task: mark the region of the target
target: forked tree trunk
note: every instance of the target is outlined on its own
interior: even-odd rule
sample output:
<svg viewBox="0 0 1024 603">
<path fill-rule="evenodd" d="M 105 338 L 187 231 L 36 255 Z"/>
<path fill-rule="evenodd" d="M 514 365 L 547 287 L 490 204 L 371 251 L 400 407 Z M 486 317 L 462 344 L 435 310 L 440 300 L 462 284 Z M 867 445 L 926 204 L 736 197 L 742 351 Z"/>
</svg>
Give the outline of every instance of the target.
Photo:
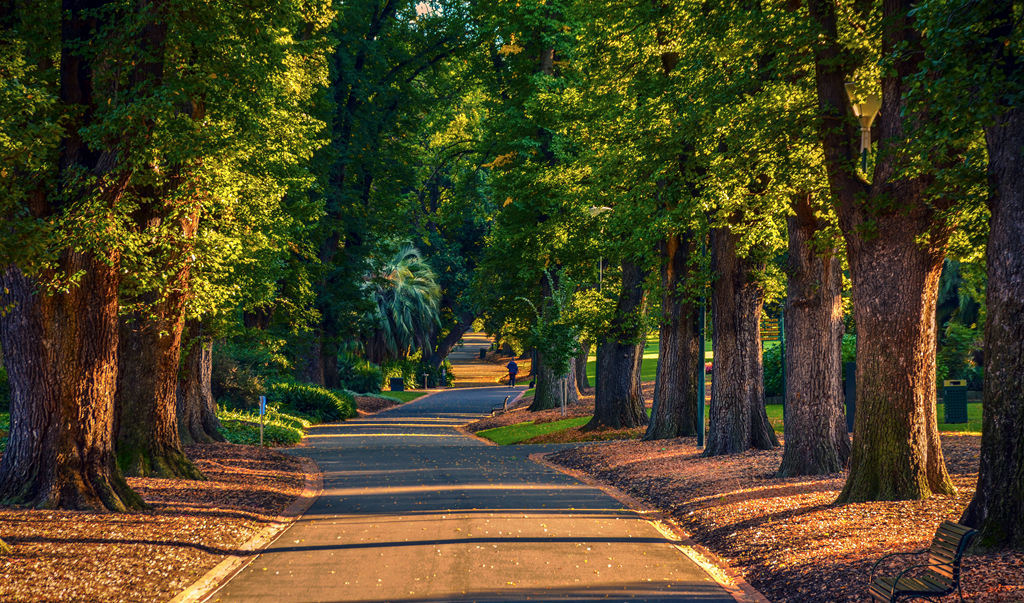
<svg viewBox="0 0 1024 603">
<path fill-rule="evenodd" d="M 984 352 L 983 419 L 980 470 L 975 495 L 960 522 L 981 529 L 980 541 L 983 546 L 1024 549 L 1024 254 L 1020 251 L 1024 233 L 1024 110 L 1015 108 L 1005 112 L 986 131 L 989 156 L 990 208 L 991 214 L 987 258 L 988 281 Z M 1012 3 L 1003 1 L 1004 18 L 1012 23 Z"/>
<path fill-rule="evenodd" d="M 472 314 L 466 313 L 462 313 L 450 331 L 442 338 L 431 345 L 431 353 L 429 359 L 429 364 L 435 369 L 439 369 L 444 360 L 450 353 L 455 346 L 470 329 L 475 318 Z"/>
<path fill-rule="evenodd" d="M 737 255 L 738 236 L 727 229 L 716 229 L 711 236 L 711 258 L 716 277 L 712 289 L 714 370 L 713 374 L 708 437 L 704 455 L 711 456 L 739 453 L 751 449 L 769 449 L 780 445 L 767 418 L 764 403 L 760 324 L 763 296 L 761 285 L 755 279 L 755 273 L 763 269 L 763 265 Z"/>
<path fill-rule="evenodd" d="M 846 94 L 845 51 L 840 45 L 835 4 L 826 0 L 807 0 L 810 13 L 819 28 L 819 43 L 814 47 L 816 82 L 822 119 L 820 127 L 827 171 L 846 245 L 853 284 L 853 309 L 858 331 L 857 404 L 850 470 L 838 503 L 878 500 L 925 499 L 934 493 L 949 494 L 955 492 L 943 460 L 935 415 L 935 316 L 938 281 L 950 228 L 936 208 L 943 200 L 926 201 L 925 196 L 935 179 L 927 173 L 911 178 L 903 177 L 902 161 L 906 132 L 905 121 L 927 122 L 932 117 L 908 107 L 904 99 L 906 81 L 920 71 L 922 38 L 909 15 L 911 0 L 893 0 L 883 5 L 882 56 L 897 56 L 882 78 L 882 104 L 877 126 L 880 150 L 870 184 L 857 173 L 859 132 Z"/>
<path fill-rule="evenodd" d="M 576 382 L 578 390 L 582 394 L 586 393 L 591 389 L 587 372 L 587 365 L 589 360 L 589 356 L 592 345 L 589 341 L 583 341 L 580 345 L 580 351 L 575 360 L 574 364 L 576 376 Z"/>
<path fill-rule="evenodd" d="M 639 265 L 625 260 L 622 264 L 622 289 L 608 336 L 610 340 L 598 344 L 595 407 L 594 417 L 583 429 L 636 427 L 648 423 L 640 382 L 640 374 L 644 345 L 643 315 L 646 309 L 646 293 L 643 286 L 644 276 Z"/>
<path fill-rule="evenodd" d="M 562 374 L 555 374 L 544 361 L 543 354 L 537 353 L 537 379 L 534 399 L 529 408 L 532 411 L 560 408 L 565 397 L 565 406 L 578 402 L 579 394 L 576 384 L 574 365 L 575 359 L 570 360 L 569 370 Z"/>
<path fill-rule="evenodd" d="M 152 477 L 202 479 L 202 475 L 182 451 L 178 429 L 176 396 L 183 320 L 179 311 L 176 316 L 167 317 L 168 309 L 163 306 L 154 312 L 160 316 L 154 318 L 132 317 L 122 318 L 117 398 L 119 408 L 117 452 L 118 462 L 123 471 L 129 475 Z"/>
<path fill-rule="evenodd" d="M 686 300 L 686 296 L 680 289 L 686 277 L 694 247 L 693 241 L 673 234 L 660 245 L 662 256 L 661 278 L 662 288 L 662 312 L 659 343 L 659 354 L 651 418 L 643 439 L 654 440 L 696 435 L 697 424 L 699 364 L 703 359 L 699 347 L 695 304 Z"/>
<path fill-rule="evenodd" d="M 187 336 L 183 347 L 186 351 L 180 371 L 177 393 L 177 414 L 179 435 L 183 444 L 206 443 L 226 440 L 220 432 L 220 424 L 216 414 L 216 407 L 211 388 L 213 340 L 201 334 L 199 326 L 190 322 L 186 328 Z"/>
<path fill-rule="evenodd" d="M 143 508 L 142 499 L 129 488 L 115 462 L 113 430 L 118 339 L 117 316 L 118 264 L 116 254 L 105 261 L 83 254 L 64 252 L 60 257 L 61 269 L 67 274 L 82 273 L 76 285 L 50 296 L 38 293 L 40 283 L 23 275 L 17 268 L 7 267 L 0 277 L 0 300 L 6 311 L 0 314 L 0 340 L 11 389 L 11 424 L 8 444 L 0 462 L 0 503 L 43 508 L 126 511 Z"/>
<path fill-rule="evenodd" d="M 850 442 L 847 434 L 841 380 L 841 346 L 844 327 L 841 302 L 842 270 L 838 249 L 830 248 L 823 255 L 810 243 L 825 224 L 816 217 L 807 197 L 794 200 L 795 215 L 788 217 L 788 254 L 785 335 L 786 390 L 785 447 L 779 475 L 785 477 L 836 473 L 845 469 L 850 457 Z"/>
</svg>

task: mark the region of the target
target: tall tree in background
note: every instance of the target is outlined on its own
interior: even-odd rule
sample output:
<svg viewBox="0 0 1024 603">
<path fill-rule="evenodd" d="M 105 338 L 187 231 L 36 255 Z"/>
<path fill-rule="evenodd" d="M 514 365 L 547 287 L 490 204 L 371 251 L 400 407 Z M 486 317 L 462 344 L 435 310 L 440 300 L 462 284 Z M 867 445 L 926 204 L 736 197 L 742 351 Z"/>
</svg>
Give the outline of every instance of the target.
<svg viewBox="0 0 1024 603">
<path fill-rule="evenodd" d="M 836 4 L 822 0 L 808 0 L 807 5 L 818 35 L 813 45 L 825 162 L 847 251 L 853 285 L 853 306 L 858 334 L 857 390 L 858 404 L 850 472 L 839 502 L 925 498 L 933 494 L 953 494 L 954 488 L 945 467 L 937 431 L 935 408 L 935 314 L 938 280 L 952 225 L 950 211 L 954 200 L 931 192 L 937 167 L 954 161 L 951 156 L 924 157 L 924 164 L 911 165 L 908 134 L 915 125 L 939 119 L 924 106 L 909 106 L 905 98 L 911 77 L 922 68 L 921 36 L 909 0 L 884 3 L 881 16 L 870 12 L 871 6 Z M 856 67 L 844 58 L 853 54 L 840 41 L 838 11 L 843 11 L 844 22 L 858 23 L 872 34 L 881 28 L 881 54 L 888 63 L 881 75 L 882 106 L 878 119 L 878 152 L 867 181 L 858 171 L 860 133 L 844 88 Z"/>
</svg>

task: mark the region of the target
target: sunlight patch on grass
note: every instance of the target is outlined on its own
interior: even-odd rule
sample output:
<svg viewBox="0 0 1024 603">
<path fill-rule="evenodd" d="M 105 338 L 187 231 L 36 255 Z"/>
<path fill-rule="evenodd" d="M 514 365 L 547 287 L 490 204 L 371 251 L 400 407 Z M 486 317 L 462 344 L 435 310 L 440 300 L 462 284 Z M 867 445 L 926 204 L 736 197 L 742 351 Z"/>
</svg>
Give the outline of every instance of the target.
<svg viewBox="0 0 1024 603">
<path fill-rule="evenodd" d="M 478 436 L 491 440 L 500 445 L 515 444 L 534 437 L 568 429 L 577 428 L 589 423 L 590 417 L 586 417 L 577 417 L 544 423 L 525 422 L 507 426 L 489 429 L 477 432 Z"/>
</svg>

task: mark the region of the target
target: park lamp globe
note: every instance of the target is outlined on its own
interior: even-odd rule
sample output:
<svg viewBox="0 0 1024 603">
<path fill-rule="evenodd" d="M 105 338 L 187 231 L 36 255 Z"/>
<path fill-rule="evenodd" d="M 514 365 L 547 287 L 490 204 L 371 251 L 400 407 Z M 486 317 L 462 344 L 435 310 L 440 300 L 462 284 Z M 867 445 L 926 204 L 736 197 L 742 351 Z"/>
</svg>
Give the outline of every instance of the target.
<svg viewBox="0 0 1024 603">
<path fill-rule="evenodd" d="M 881 97 L 876 94 L 859 94 L 853 82 L 846 82 L 845 87 L 855 115 L 858 119 L 861 127 L 860 149 L 862 162 L 862 169 L 866 171 L 867 153 L 871 146 L 871 126 L 881 107 Z"/>
</svg>

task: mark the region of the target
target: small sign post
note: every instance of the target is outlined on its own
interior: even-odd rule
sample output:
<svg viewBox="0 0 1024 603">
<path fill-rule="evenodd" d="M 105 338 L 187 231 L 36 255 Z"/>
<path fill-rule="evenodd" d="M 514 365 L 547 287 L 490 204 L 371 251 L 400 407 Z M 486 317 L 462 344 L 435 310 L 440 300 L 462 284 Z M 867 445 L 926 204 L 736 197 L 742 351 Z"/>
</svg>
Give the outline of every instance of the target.
<svg viewBox="0 0 1024 603">
<path fill-rule="evenodd" d="M 266 396 L 260 396 L 259 399 L 260 428 L 260 440 L 259 445 L 262 447 L 264 444 L 264 427 L 266 408 Z"/>
</svg>

